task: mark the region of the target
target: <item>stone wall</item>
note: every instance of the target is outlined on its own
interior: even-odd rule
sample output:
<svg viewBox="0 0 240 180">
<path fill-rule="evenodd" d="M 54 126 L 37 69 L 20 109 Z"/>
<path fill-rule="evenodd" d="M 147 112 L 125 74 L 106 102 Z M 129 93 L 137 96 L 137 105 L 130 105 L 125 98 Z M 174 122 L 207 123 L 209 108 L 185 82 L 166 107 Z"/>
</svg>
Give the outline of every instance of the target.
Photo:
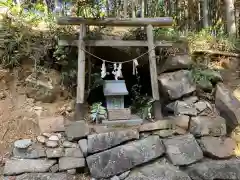
<svg viewBox="0 0 240 180">
<path fill-rule="evenodd" d="M 214 119 L 198 118 L 189 123 L 189 118 L 183 115 L 173 118 L 145 124 L 129 129 L 120 130 L 107 128 L 107 132 L 91 133 L 87 124 L 82 121 L 72 122 L 66 127 L 64 132 L 50 133 L 44 133 L 35 140 L 22 139 L 15 142 L 11 158 L 6 161 L 4 169 L 4 176 L 9 180 L 14 177 L 18 180 L 32 179 L 33 180 L 43 180 L 47 179 L 70 180 L 74 179 L 76 174 L 88 171 L 93 179 L 110 179 L 115 180 L 124 179 L 129 180 L 140 179 L 147 180 L 151 179 L 188 180 L 207 180 L 224 179 L 233 180 L 240 179 L 240 160 L 234 157 L 233 153 L 235 146 L 235 142 L 230 138 L 226 136 L 226 126 L 221 116 Z M 208 122 L 214 121 L 213 125 L 204 125 Z"/>
<path fill-rule="evenodd" d="M 204 94 L 204 88 L 200 87 L 194 83 L 189 75 L 192 62 L 187 55 L 177 55 L 168 59 L 162 66 L 158 78 L 162 95 L 166 100 L 163 108 L 167 113 L 168 116 L 161 120 L 154 122 L 146 122 L 138 126 L 119 128 L 108 127 L 101 125 L 95 126 L 93 132 L 85 121 L 78 121 L 69 123 L 63 127 L 64 121 L 62 117 L 52 120 L 47 118 L 44 124 L 39 124 L 39 126 L 45 126 L 48 128 L 39 128 L 44 132 L 34 140 L 27 139 L 19 140 L 14 143 L 11 157 L 5 161 L 4 174 L 6 180 L 14 179 L 19 180 L 69 180 L 78 179 L 77 175 L 84 172 L 89 174 L 93 180 L 99 179 L 124 180 L 156 180 L 215 180 L 219 179 L 224 180 L 236 180 L 240 179 L 240 160 L 233 154 L 236 147 L 236 142 L 228 136 L 228 130 L 232 129 L 239 124 L 240 103 L 222 83 L 219 74 L 214 74 L 214 82 L 210 82 L 213 94 L 210 99 L 206 96 L 199 96 L 198 91 Z"/>
</svg>

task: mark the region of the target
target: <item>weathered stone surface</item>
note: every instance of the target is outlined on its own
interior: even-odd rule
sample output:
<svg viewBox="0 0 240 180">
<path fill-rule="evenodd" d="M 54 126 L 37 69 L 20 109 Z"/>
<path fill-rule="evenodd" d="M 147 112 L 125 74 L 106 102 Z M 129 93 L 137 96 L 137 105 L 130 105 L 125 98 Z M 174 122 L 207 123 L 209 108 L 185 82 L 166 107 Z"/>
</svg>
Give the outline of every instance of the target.
<svg viewBox="0 0 240 180">
<path fill-rule="evenodd" d="M 168 163 L 158 162 L 154 162 L 154 163 L 138 168 L 132 171 L 131 171 L 130 175 L 124 180 L 191 180 L 191 178 L 184 172 L 183 172 L 176 167 Z"/>
<path fill-rule="evenodd" d="M 48 117 L 40 118 L 38 121 L 39 127 L 41 132 L 43 133 L 60 132 L 64 131 L 65 127 L 64 129 L 64 117 L 62 116 L 56 116 L 54 117 Z"/>
<path fill-rule="evenodd" d="M 119 174 L 128 170 L 136 166 L 144 163 L 161 156 L 164 153 L 165 149 L 161 141 L 158 136 L 149 136 L 147 138 L 116 147 L 109 150 L 104 151 L 87 157 L 87 161 L 90 172 L 92 177 L 97 178 L 105 178 L 113 176 Z"/>
<path fill-rule="evenodd" d="M 113 176 L 110 180 L 119 180 L 121 179 L 117 176 Z"/>
<path fill-rule="evenodd" d="M 80 148 L 82 151 L 84 156 L 87 156 L 88 150 L 88 143 L 86 139 L 82 139 L 78 141 L 78 143 L 80 147 Z"/>
<path fill-rule="evenodd" d="M 59 137 L 57 135 L 53 135 L 49 137 L 49 140 L 52 141 L 59 141 Z"/>
<path fill-rule="evenodd" d="M 206 156 L 212 157 L 215 158 L 228 158 L 232 156 L 233 156 L 235 147 L 236 147 L 236 143 L 230 138 L 226 138 L 212 137 L 208 136 L 206 137 L 202 137 L 200 141 L 199 139 L 199 144 L 202 149 L 202 150 Z"/>
<path fill-rule="evenodd" d="M 38 136 L 37 139 L 37 141 L 41 143 L 45 143 L 47 140 L 48 139 L 44 136 Z"/>
<path fill-rule="evenodd" d="M 186 135 L 178 136 L 164 140 L 164 144 L 166 148 L 166 152 L 169 158 L 174 165 L 187 165 L 195 162 L 203 158 L 203 154 L 197 142 L 193 136 L 194 135 L 188 134 Z"/>
<path fill-rule="evenodd" d="M 58 146 L 58 142 L 56 141 L 47 141 L 46 144 L 47 147 L 54 148 Z"/>
<path fill-rule="evenodd" d="M 122 143 L 130 140 L 139 139 L 139 134 L 137 130 L 133 130 L 129 129 L 130 130 L 126 130 L 110 132 L 98 134 L 93 134 L 88 136 L 88 153 L 94 153 L 102 151 L 116 146 Z"/>
<path fill-rule="evenodd" d="M 37 81 L 35 77 L 36 75 L 33 73 L 31 73 L 26 79 L 26 93 L 28 97 L 28 98 L 32 98 L 36 100 L 37 101 L 41 101 L 47 103 L 51 103 L 56 99 L 57 95 L 60 91 L 60 86 L 61 78 L 60 73 L 54 70 L 50 70 L 50 72 L 46 73 L 40 72 L 39 70 L 37 77 Z"/>
<path fill-rule="evenodd" d="M 191 80 L 189 73 L 189 71 L 185 70 L 182 70 L 174 72 L 161 74 L 158 78 L 159 81 L 162 88 L 162 91 L 168 94 L 169 98 L 172 100 L 180 98 L 184 95 L 189 94 L 195 91 L 196 90 L 196 86 L 195 85 Z"/>
<path fill-rule="evenodd" d="M 161 137 L 161 138 L 165 138 L 171 136 L 173 136 L 175 134 L 175 130 L 169 129 L 164 130 L 166 129 L 162 130 L 157 130 L 152 132 L 153 135 L 157 135 Z"/>
<path fill-rule="evenodd" d="M 67 173 L 73 175 L 75 175 L 77 171 L 75 170 L 77 169 L 71 169 L 67 170 Z"/>
<path fill-rule="evenodd" d="M 59 171 L 63 171 L 65 170 L 78 168 L 85 167 L 85 159 L 83 158 L 67 157 L 61 157 L 59 160 Z"/>
<path fill-rule="evenodd" d="M 151 131 L 155 130 L 168 129 L 174 129 L 176 124 L 176 122 L 172 120 L 161 120 L 151 123 L 147 123 L 140 126 L 139 130 L 140 132 Z"/>
<path fill-rule="evenodd" d="M 227 125 L 231 128 L 233 128 L 238 124 L 240 123 L 240 101 L 234 96 L 233 95 L 230 90 L 225 87 L 222 83 L 218 83 L 216 88 L 215 103 L 216 107 L 219 111 L 221 116 L 225 118 L 226 120 Z"/>
<path fill-rule="evenodd" d="M 77 122 L 72 122 L 67 126 L 65 131 L 67 136 L 68 140 L 78 140 L 85 137 L 89 134 L 89 128 L 87 124 L 83 121 L 75 121 Z"/>
<path fill-rule="evenodd" d="M 7 160 L 4 169 L 4 175 L 15 175 L 23 173 L 42 172 L 47 172 L 50 168 L 52 166 L 57 162 L 55 160 L 51 160 L 33 159 L 26 159 L 22 160 L 22 159 L 20 160 Z"/>
<path fill-rule="evenodd" d="M 190 117 L 186 115 L 180 115 L 178 116 L 170 116 L 169 118 L 175 121 L 176 126 L 177 126 L 185 130 L 188 130 L 189 126 Z"/>
<path fill-rule="evenodd" d="M 60 165 L 56 164 L 54 165 L 50 168 L 50 172 L 54 173 L 58 172 L 59 168 L 59 166 Z"/>
<path fill-rule="evenodd" d="M 75 157 L 79 158 L 83 157 L 83 154 L 80 148 L 66 148 L 65 151 L 65 156 L 68 157 Z"/>
<path fill-rule="evenodd" d="M 197 116 L 198 112 L 196 108 L 193 104 L 187 104 L 186 102 L 182 101 L 177 101 L 173 102 L 167 105 L 166 107 L 168 111 L 173 112 L 176 116 L 180 115 L 184 115 Z"/>
<path fill-rule="evenodd" d="M 196 96 L 192 96 L 188 97 L 183 97 L 183 99 L 182 99 L 185 103 L 189 104 L 193 104 L 198 101 L 198 97 Z"/>
<path fill-rule="evenodd" d="M 232 159 L 228 160 L 215 160 L 200 162 L 187 167 L 187 171 L 186 171 L 188 174 L 192 179 L 193 180 L 239 180 L 240 178 L 240 170 L 239 172 L 240 166 L 240 160 L 238 159 Z"/>
<path fill-rule="evenodd" d="M 204 135 L 219 136 L 226 135 L 226 128 L 225 119 L 219 116 L 214 117 L 202 116 L 198 116 L 196 117 L 192 117 L 190 123 L 190 132 L 196 136 L 206 136 Z"/>
<path fill-rule="evenodd" d="M 62 145 L 64 146 L 62 147 L 69 148 L 76 148 L 79 146 L 75 143 L 73 143 L 68 141 L 64 141 Z"/>
<path fill-rule="evenodd" d="M 123 180 L 128 177 L 131 171 L 127 171 L 123 173 L 118 176 L 120 180 Z"/>
<path fill-rule="evenodd" d="M 162 64 L 160 69 L 160 73 L 168 71 L 171 71 L 185 69 L 189 68 L 192 63 L 191 57 L 189 55 L 185 54 L 178 54 L 180 55 L 170 56 L 169 56 L 163 64 Z"/>
<path fill-rule="evenodd" d="M 46 153 L 48 158 L 58 158 L 64 156 L 64 148 L 47 148 Z"/>
<path fill-rule="evenodd" d="M 26 173 L 28 174 L 23 174 L 16 177 L 17 178 L 5 177 L 7 178 L 3 180 L 74 180 L 74 177 L 72 176 L 70 176 L 64 173 Z"/>
<path fill-rule="evenodd" d="M 38 144 L 33 144 L 32 146 L 26 149 L 22 149 L 14 148 L 13 151 L 13 157 L 16 158 L 30 159 L 34 159 L 46 157 L 46 155 L 44 147 Z"/>
<path fill-rule="evenodd" d="M 208 106 L 207 105 L 204 101 L 198 101 L 200 102 L 196 102 L 194 105 L 199 112 L 201 112 L 205 110 Z"/>
<path fill-rule="evenodd" d="M 28 148 L 31 144 L 32 146 L 32 140 L 30 139 L 21 139 L 23 140 L 18 140 L 14 142 L 14 146 L 15 148 L 24 149 Z"/>
</svg>

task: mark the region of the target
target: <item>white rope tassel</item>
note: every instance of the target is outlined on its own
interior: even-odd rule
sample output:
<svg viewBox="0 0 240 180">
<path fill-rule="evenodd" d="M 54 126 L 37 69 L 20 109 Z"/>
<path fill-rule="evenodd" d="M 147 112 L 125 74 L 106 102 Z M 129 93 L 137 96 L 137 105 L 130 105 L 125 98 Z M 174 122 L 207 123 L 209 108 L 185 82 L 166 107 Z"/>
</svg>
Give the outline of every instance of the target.
<svg viewBox="0 0 240 180">
<path fill-rule="evenodd" d="M 117 65 L 116 62 L 115 64 L 114 62 L 113 67 L 114 67 L 112 73 L 115 77 L 116 80 L 116 78 Z"/>
<path fill-rule="evenodd" d="M 107 74 L 106 69 L 105 61 L 103 61 L 101 71 L 101 78 L 104 78 L 106 75 Z"/>
<path fill-rule="evenodd" d="M 133 75 L 137 75 L 138 74 L 137 69 L 138 64 L 139 66 L 137 59 L 134 59 L 133 62 Z"/>
<path fill-rule="evenodd" d="M 122 70 L 121 72 L 122 68 L 122 63 L 119 63 L 115 77 L 115 80 L 118 80 L 118 78 L 122 78 L 123 77 L 122 74 Z"/>
</svg>

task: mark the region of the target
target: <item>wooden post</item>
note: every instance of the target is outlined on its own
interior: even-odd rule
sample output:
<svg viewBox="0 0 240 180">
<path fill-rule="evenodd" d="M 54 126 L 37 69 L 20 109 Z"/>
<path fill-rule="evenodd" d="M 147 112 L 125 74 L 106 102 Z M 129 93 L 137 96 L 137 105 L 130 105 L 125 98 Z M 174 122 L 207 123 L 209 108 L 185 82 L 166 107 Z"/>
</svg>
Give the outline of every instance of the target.
<svg viewBox="0 0 240 180">
<path fill-rule="evenodd" d="M 154 46 L 153 26 L 152 25 L 148 25 L 147 28 L 148 47 L 148 49 L 152 51 L 149 52 L 149 60 L 150 70 L 151 80 L 152 94 L 153 98 L 155 101 L 153 105 L 154 117 L 155 115 L 156 120 L 158 120 L 162 119 L 162 112 L 160 99 L 159 92 L 158 84 L 157 73 L 156 62 L 156 58 Z"/>
<path fill-rule="evenodd" d="M 84 97 L 85 89 L 85 51 L 82 49 L 85 49 L 85 45 L 84 38 L 86 34 L 86 28 L 85 24 L 81 24 L 80 27 L 79 35 L 78 54 L 78 64 L 77 83 L 77 94 L 76 105 L 76 109 L 75 120 L 83 120 L 85 113 Z"/>
</svg>

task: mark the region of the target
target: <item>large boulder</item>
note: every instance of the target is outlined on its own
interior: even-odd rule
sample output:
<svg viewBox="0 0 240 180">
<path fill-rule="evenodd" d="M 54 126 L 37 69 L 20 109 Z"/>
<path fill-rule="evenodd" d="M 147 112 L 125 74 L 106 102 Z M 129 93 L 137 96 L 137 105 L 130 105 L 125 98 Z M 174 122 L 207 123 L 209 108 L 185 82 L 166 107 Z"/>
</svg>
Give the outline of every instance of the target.
<svg viewBox="0 0 240 180">
<path fill-rule="evenodd" d="M 177 100 L 177 101 L 172 102 L 167 105 L 166 108 L 169 112 L 173 112 L 175 116 L 176 115 L 184 115 L 197 116 L 198 112 L 197 108 L 193 105 L 195 104 L 189 104 L 184 101 Z"/>
<path fill-rule="evenodd" d="M 147 138 L 133 142 L 113 148 L 93 155 L 87 157 L 87 163 L 90 170 L 91 176 L 95 178 L 107 178 L 124 172 L 138 165 L 145 163 L 154 159 L 161 156 L 166 151 L 161 141 L 158 136 L 149 136 Z"/>
<path fill-rule="evenodd" d="M 240 160 L 238 159 L 232 159 L 228 160 L 210 160 L 202 162 L 197 163 L 187 167 L 187 171 L 186 171 L 191 178 L 193 180 L 239 180 L 240 178 L 240 170 L 239 172 L 240 166 Z"/>
<path fill-rule="evenodd" d="M 163 160 L 152 163 L 136 169 L 132 171 L 131 171 L 130 175 L 124 180 L 191 180 L 191 178 L 184 172 L 180 170 L 176 167 L 172 165 L 171 165 Z"/>
<path fill-rule="evenodd" d="M 160 65 L 162 67 L 160 67 L 158 72 L 161 73 L 169 71 L 174 71 L 183 69 L 187 69 L 192 65 L 192 61 L 190 56 L 187 54 L 176 54 L 178 55 L 170 56 L 168 57 L 164 63 Z"/>
<path fill-rule="evenodd" d="M 72 122 L 66 126 L 65 132 L 68 139 L 68 140 L 72 141 L 73 140 L 79 140 L 87 136 L 90 132 L 90 130 L 88 124 L 84 121 L 74 121 L 76 122 Z"/>
<path fill-rule="evenodd" d="M 53 70 L 49 71 L 51 72 L 46 73 L 42 72 L 38 72 L 38 74 L 37 75 L 33 73 L 26 78 L 26 88 L 27 96 L 30 98 L 32 98 L 38 101 L 41 101 L 45 103 L 50 103 L 54 102 L 57 96 L 61 90 L 60 86 L 61 78 L 59 73 Z"/>
<path fill-rule="evenodd" d="M 161 120 L 154 122 L 150 123 L 146 123 L 140 126 L 139 129 L 140 132 L 146 132 L 155 130 L 170 129 L 175 129 L 176 123 L 177 122 L 171 119 L 167 119 L 169 120 Z"/>
<path fill-rule="evenodd" d="M 137 130 L 133 130 L 129 129 L 130 130 L 126 130 L 110 132 L 98 134 L 93 134 L 88 136 L 88 153 L 94 153 L 105 150 L 120 144 L 124 142 L 136 139 L 139 139 L 139 134 Z"/>
<path fill-rule="evenodd" d="M 85 160 L 84 158 L 68 157 L 61 157 L 59 160 L 59 171 L 69 170 L 70 169 L 81 168 L 85 167 Z"/>
<path fill-rule="evenodd" d="M 26 173 L 28 174 L 23 174 L 16 177 L 5 177 L 5 179 L 3 180 L 14 180 L 12 179 L 17 180 L 74 180 L 75 178 L 74 176 L 64 173 Z"/>
<path fill-rule="evenodd" d="M 47 157 L 46 156 L 45 150 L 43 146 L 39 144 L 33 144 L 32 146 L 26 149 L 21 149 L 14 147 L 13 150 L 13 156 L 14 158 L 25 159 L 34 159 Z"/>
<path fill-rule="evenodd" d="M 8 161 L 7 159 L 4 169 L 4 175 L 16 175 L 24 173 L 36 173 L 34 172 L 40 173 L 47 172 L 50 168 L 52 166 L 56 163 L 56 160 L 52 160 L 36 159 L 23 159 L 25 160 L 19 159 L 13 160 L 9 159 Z"/>
<path fill-rule="evenodd" d="M 188 134 L 186 135 L 178 136 L 164 140 L 164 144 L 166 148 L 166 152 L 169 158 L 174 165 L 188 165 L 197 161 L 201 160 L 203 157 L 203 153 L 197 142 L 193 136 L 194 135 Z"/>
<path fill-rule="evenodd" d="M 202 150 L 206 156 L 211 157 L 215 159 L 223 159 L 231 157 L 234 153 L 234 149 L 236 148 L 236 144 L 234 140 L 230 138 L 224 138 L 207 136 L 206 137 L 202 137 L 199 141 L 199 144 L 202 149 Z"/>
<path fill-rule="evenodd" d="M 216 107 L 220 113 L 220 115 L 226 119 L 226 123 L 229 128 L 231 128 L 228 130 L 232 130 L 236 125 L 240 123 L 240 101 L 234 96 L 230 90 L 221 83 L 218 83 L 216 89 L 215 101 Z"/>
<path fill-rule="evenodd" d="M 226 126 L 225 119 L 219 116 L 214 117 L 204 116 L 199 116 L 195 117 L 192 117 L 190 123 L 190 132 L 195 136 L 199 136 L 197 137 L 204 136 L 209 136 L 207 135 L 214 136 L 221 136 L 226 135 Z"/>
<path fill-rule="evenodd" d="M 160 83 L 161 89 L 163 93 L 167 94 L 170 99 L 173 100 L 180 98 L 185 95 L 189 94 L 195 91 L 196 90 L 196 86 L 194 82 L 193 82 L 191 78 L 190 73 L 188 70 L 181 70 L 174 72 L 161 74 L 158 78 L 158 79 Z"/>
</svg>

